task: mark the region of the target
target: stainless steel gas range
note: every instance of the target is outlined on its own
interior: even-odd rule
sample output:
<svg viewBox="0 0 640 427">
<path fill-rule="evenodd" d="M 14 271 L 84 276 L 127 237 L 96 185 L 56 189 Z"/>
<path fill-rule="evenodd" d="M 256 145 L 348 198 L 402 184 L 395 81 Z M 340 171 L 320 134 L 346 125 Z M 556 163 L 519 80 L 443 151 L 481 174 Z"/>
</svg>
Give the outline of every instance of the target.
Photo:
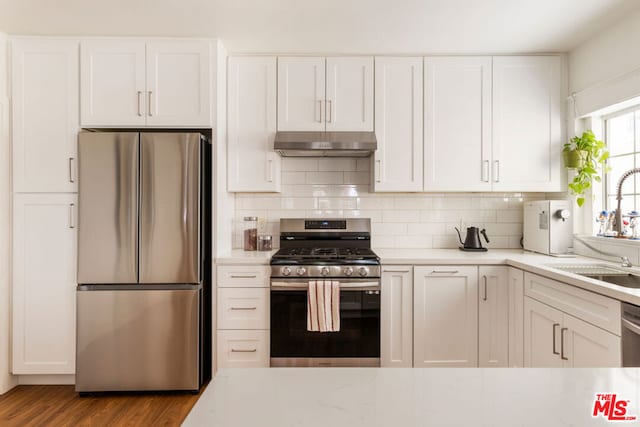
<svg viewBox="0 0 640 427">
<path fill-rule="evenodd" d="M 280 250 L 274 254 L 271 260 L 271 366 L 380 366 L 380 259 L 370 248 L 370 219 L 280 219 Z M 336 332 L 313 332 L 307 330 L 307 311 L 309 282 L 313 280 L 330 280 L 339 282 L 340 290 L 339 310 L 340 320 L 340 330 Z"/>
</svg>

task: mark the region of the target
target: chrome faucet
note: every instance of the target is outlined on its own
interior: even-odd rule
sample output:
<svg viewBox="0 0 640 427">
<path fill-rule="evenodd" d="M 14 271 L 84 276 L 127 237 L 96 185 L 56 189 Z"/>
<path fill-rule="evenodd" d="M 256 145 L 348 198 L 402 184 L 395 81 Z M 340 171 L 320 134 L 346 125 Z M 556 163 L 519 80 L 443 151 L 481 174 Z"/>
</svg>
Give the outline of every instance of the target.
<svg viewBox="0 0 640 427">
<path fill-rule="evenodd" d="M 623 173 L 619 180 L 617 184 L 617 193 L 616 197 L 617 201 L 617 206 L 615 218 L 615 229 L 618 237 L 622 237 L 622 215 L 621 211 L 622 191 L 622 185 L 625 180 L 630 176 L 637 173 L 640 173 L 640 168 L 633 168 Z"/>
</svg>

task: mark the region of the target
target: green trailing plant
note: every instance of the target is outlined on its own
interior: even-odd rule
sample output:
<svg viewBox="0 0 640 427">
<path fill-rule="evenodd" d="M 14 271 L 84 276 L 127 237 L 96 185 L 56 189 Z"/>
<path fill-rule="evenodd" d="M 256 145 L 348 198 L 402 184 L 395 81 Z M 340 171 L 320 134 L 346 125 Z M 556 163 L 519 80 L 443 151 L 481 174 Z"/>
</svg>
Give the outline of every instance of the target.
<svg viewBox="0 0 640 427">
<path fill-rule="evenodd" d="M 585 200 L 584 196 L 586 191 L 592 187 L 592 182 L 601 182 L 600 167 L 605 174 L 611 168 L 605 164 L 609 156 L 609 153 L 604 142 L 597 139 L 591 130 L 587 130 L 580 136 L 576 136 L 563 146 L 563 156 L 579 152 L 580 161 L 575 168 L 576 173 L 573 179 L 568 185 L 571 194 L 577 196 L 576 201 L 579 208 L 583 205 Z"/>
</svg>

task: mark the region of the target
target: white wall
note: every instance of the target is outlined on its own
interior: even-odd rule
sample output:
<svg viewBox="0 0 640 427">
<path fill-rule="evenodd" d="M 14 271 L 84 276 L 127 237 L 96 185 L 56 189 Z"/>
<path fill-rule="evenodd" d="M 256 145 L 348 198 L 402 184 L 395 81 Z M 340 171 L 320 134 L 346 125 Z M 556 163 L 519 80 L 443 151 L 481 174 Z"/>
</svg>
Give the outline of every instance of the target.
<svg viewBox="0 0 640 427">
<path fill-rule="evenodd" d="M 10 266 L 9 258 L 10 245 L 10 173 L 9 122 L 8 81 L 7 76 L 8 72 L 7 59 L 7 39 L 5 34 L 0 33 L 0 394 L 4 393 L 15 385 L 15 380 L 10 373 Z"/>
<path fill-rule="evenodd" d="M 240 248 L 242 244 L 243 216 L 256 216 L 267 219 L 268 232 L 277 239 L 279 235 L 279 219 L 290 217 L 363 217 L 372 219 L 372 244 L 374 248 L 457 248 L 459 244 L 454 227 L 478 226 L 485 227 L 491 241 L 488 247 L 499 248 L 520 248 L 520 239 L 522 235 L 523 205 L 524 200 L 544 199 L 547 194 L 541 193 L 516 194 L 512 193 L 452 193 L 443 194 L 427 193 L 371 193 L 370 188 L 370 159 L 326 158 L 283 158 L 282 193 L 277 194 L 253 193 L 237 193 L 236 200 L 234 247 Z"/>
<path fill-rule="evenodd" d="M 640 53 L 638 45 L 640 38 L 640 11 L 635 11 L 606 30 L 601 32 L 572 50 L 569 54 L 569 81 L 570 93 L 576 93 L 576 107 L 578 111 L 578 116 L 584 115 L 608 106 L 640 95 Z"/>
</svg>

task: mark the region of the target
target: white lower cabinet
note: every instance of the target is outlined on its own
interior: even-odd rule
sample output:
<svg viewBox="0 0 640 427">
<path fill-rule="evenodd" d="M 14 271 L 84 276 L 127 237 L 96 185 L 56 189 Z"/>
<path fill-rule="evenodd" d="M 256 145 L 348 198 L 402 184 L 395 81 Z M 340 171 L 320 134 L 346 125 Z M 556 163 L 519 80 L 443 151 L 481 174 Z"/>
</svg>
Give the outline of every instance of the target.
<svg viewBox="0 0 640 427">
<path fill-rule="evenodd" d="M 268 266 L 248 265 L 246 266 L 217 266 L 216 317 L 216 357 L 218 369 L 240 367 L 270 367 L 270 301 L 269 274 L 270 270 Z"/>
<path fill-rule="evenodd" d="M 480 367 L 508 367 L 509 345 L 509 272 L 508 267 L 500 266 L 479 266 L 479 281 L 478 324 L 478 361 Z"/>
<path fill-rule="evenodd" d="M 269 367 L 270 359 L 269 353 L 270 339 L 270 331 L 266 330 L 218 330 L 217 335 L 217 363 L 218 369 L 227 368 L 240 368 Z"/>
<path fill-rule="evenodd" d="M 15 194 L 13 201 L 13 251 L 12 374 L 75 374 L 75 311 L 77 222 L 76 215 L 77 195 L 69 193 L 35 194 Z"/>
<path fill-rule="evenodd" d="M 525 314 L 524 325 L 524 367 L 621 367 L 621 341 L 620 337 L 531 298 L 525 296 L 524 309 Z"/>
<path fill-rule="evenodd" d="M 512 267 L 508 267 L 509 310 L 509 367 L 524 367 L 524 271 Z"/>
<path fill-rule="evenodd" d="M 414 367 L 478 367 L 478 266 L 447 266 L 423 266 L 414 268 Z"/>
<path fill-rule="evenodd" d="M 381 367 L 413 367 L 413 266 L 383 266 L 381 284 Z"/>
</svg>

